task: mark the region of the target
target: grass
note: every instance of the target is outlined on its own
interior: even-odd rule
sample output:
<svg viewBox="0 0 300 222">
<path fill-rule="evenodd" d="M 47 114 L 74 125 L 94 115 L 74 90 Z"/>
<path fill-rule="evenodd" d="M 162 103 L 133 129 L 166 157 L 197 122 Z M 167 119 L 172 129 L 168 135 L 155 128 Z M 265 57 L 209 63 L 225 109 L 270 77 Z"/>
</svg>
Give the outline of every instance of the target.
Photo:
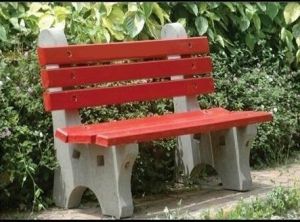
<svg viewBox="0 0 300 222">
<path fill-rule="evenodd" d="M 280 186 L 275 188 L 269 193 L 268 193 L 266 198 L 256 198 L 249 201 L 242 200 L 232 209 L 228 211 L 221 209 L 216 212 L 210 212 L 208 211 L 200 215 L 200 219 L 283 219 L 300 218 L 300 187 L 296 185 L 291 188 L 285 188 Z"/>
</svg>

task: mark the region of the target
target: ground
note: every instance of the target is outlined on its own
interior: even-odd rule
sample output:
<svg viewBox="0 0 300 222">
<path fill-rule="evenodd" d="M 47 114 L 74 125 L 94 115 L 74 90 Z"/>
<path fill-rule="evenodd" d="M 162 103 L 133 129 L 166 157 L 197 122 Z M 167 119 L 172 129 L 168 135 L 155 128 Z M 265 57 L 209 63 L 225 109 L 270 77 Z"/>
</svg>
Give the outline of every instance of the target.
<svg viewBox="0 0 300 222">
<path fill-rule="evenodd" d="M 199 218 L 200 214 L 208 210 L 213 211 L 221 208 L 226 211 L 235 206 L 241 199 L 248 200 L 254 197 L 263 197 L 276 186 L 282 186 L 286 187 L 300 184 L 300 161 L 298 159 L 293 163 L 278 167 L 261 170 L 254 170 L 251 172 L 253 183 L 253 190 L 246 192 L 239 192 L 227 190 L 223 190 L 219 184 L 220 182 L 218 177 L 210 177 L 202 181 L 199 187 L 192 189 L 186 189 L 182 187 L 174 190 L 170 193 L 166 195 L 161 195 L 149 196 L 142 198 L 135 198 L 134 201 L 135 210 L 132 219 L 166 218 L 166 214 L 164 211 L 166 207 L 170 210 L 175 209 L 180 209 L 180 214 L 187 214 L 193 218 Z M 79 209 L 63 209 L 54 207 L 38 213 L 30 214 L 31 213 L 15 215 L 12 213 L 0 215 L 0 219 L 11 218 L 36 219 L 95 219 L 108 218 L 101 215 L 101 211 L 97 202 L 82 204 Z M 178 208 L 178 202 L 181 202 L 180 206 Z"/>
</svg>

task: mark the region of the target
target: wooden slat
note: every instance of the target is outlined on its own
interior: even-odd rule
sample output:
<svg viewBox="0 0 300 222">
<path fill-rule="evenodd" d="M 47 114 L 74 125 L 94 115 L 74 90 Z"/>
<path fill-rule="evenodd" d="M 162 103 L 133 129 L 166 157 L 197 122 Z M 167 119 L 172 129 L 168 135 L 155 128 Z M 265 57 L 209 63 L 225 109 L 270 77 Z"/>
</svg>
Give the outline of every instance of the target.
<svg viewBox="0 0 300 222">
<path fill-rule="evenodd" d="M 176 96 L 191 95 L 213 92 L 214 87 L 212 78 L 205 77 L 207 78 L 198 78 L 179 80 L 161 82 L 142 84 L 126 86 L 114 87 L 98 88 L 63 91 L 57 92 L 44 92 L 44 106 L 47 111 L 65 109 L 75 109 L 85 107 L 116 104 L 137 101 L 152 100 L 162 98 L 168 98 Z"/>
<path fill-rule="evenodd" d="M 55 136 L 62 140 L 63 142 L 76 143 L 95 143 L 96 135 L 99 132 L 108 132 L 122 130 L 125 128 L 129 129 L 137 126 L 141 127 L 142 126 L 146 127 L 152 125 L 150 126 L 159 125 L 163 122 L 168 122 L 172 121 L 177 120 L 177 122 L 183 120 L 187 121 L 194 117 L 195 114 L 193 110 L 190 112 L 186 112 L 176 113 L 147 117 L 143 117 L 134 119 L 130 119 L 118 121 L 106 122 L 95 124 L 80 125 L 70 126 L 66 128 L 58 129 L 56 131 Z M 208 110 L 199 110 L 195 111 L 198 115 L 207 116 L 205 117 L 217 116 L 228 113 L 230 112 L 222 108 L 213 108 Z"/>
<path fill-rule="evenodd" d="M 113 145 L 125 144 L 135 142 L 149 141 L 155 139 L 172 137 L 181 135 L 208 132 L 229 128 L 236 126 L 242 126 L 255 123 L 264 122 L 272 120 L 272 114 L 267 112 L 255 112 L 251 111 L 231 112 L 221 108 L 216 108 L 203 111 L 203 110 L 180 113 L 170 114 L 162 116 L 148 117 L 130 120 L 124 120 L 115 122 L 96 124 L 85 126 L 83 125 L 56 130 L 56 136 L 65 142 L 72 143 L 94 143 L 106 147 Z"/>
<path fill-rule="evenodd" d="M 40 65 L 55 64 L 69 64 L 90 62 L 93 61 L 132 58 L 162 57 L 167 55 L 205 53 L 209 52 L 209 49 L 207 37 L 195 37 L 193 38 L 158 40 L 133 41 L 127 42 L 118 42 L 102 44 L 88 44 L 64 46 L 42 47 L 38 47 L 38 54 Z"/>
<path fill-rule="evenodd" d="M 147 78 L 164 77 L 178 75 L 187 75 L 209 73 L 212 71 L 212 63 L 210 57 L 198 57 L 194 58 L 190 58 L 172 60 L 154 61 L 125 64 L 119 64 L 95 66 L 74 67 L 43 70 L 41 74 L 43 86 L 46 88 L 51 87 L 62 87 L 79 85 L 84 84 L 99 83 Z"/>
</svg>

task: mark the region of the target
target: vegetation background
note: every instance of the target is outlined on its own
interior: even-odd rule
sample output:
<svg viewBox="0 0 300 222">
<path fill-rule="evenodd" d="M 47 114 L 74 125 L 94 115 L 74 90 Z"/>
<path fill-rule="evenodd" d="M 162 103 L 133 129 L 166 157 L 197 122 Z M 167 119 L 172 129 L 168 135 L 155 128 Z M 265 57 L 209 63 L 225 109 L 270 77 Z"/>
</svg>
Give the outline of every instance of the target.
<svg viewBox="0 0 300 222">
<path fill-rule="evenodd" d="M 51 115 L 43 110 L 39 69 L 36 55 L 37 39 L 40 30 L 51 27 L 63 27 L 69 43 L 100 43 L 160 38 L 160 30 L 165 23 L 178 22 L 185 27 L 189 36 L 207 35 L 209 39 L 214 66 L 214 77 L 216 81 L 216 93 L 199 97 L 200 108 L 207 108 L 221 106 L 230 110 L 261 110 L 274 112 L 274 122 L 259 125 L 258 134 L 252 148 L 250 163 L 252 167 L 269 166 L 276 163 L 284 163 L 295 151 L 299 151 L 300 131 L 299 117 L 300 103 L 300 3 L 259 2 L 253 3 L 210 2 L 186 3 L 182 2 L 106 3 L 55 2 L 51 3 L 8 2 L 0 4 L 0 161 L 0 209 L 13 208 L 23 210 L 29 209 L 40 210 L 52 204 L 53 171 L 57 166 L 53 146 L 53 136 Z M 173 138 L 141 144 L 140 154 L 134 167 L 132 182 L 133 195 L 140 195 L 160 192 L 174 182 L 174 153 L 176 142 Z M 173 110 L 172 101 L 166 99 L 150 102 L 136 103 L 81 110 L 83 122 L 100 122 L 112 119 L 122 119 L 148 115 L 152 113 L 162 114 Z"/>
</svg>

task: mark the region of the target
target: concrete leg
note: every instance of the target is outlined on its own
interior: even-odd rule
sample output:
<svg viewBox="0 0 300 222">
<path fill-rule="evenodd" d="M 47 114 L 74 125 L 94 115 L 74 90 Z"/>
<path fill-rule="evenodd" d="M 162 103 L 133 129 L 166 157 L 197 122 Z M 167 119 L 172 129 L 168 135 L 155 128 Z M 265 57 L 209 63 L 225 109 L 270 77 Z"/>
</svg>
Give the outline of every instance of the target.
<svg viewBox="0 0 300 222">
<path fill-rule="evenodd" d="M 130 144 L 122 146 L 106 148 L 100 148 L 95 145 L 75 145 L 69 149 L 61 149 L 57 150 L 57 155 L 60 166 L 55 175 L 54 198 L 56 205 L 66 208 L 71 208 L 78 207 L 83 193 L 88 187 L 95 194 L 101 206 L 102 214 L 119 218 L 128 217 L 133 214 L 133 204 L 131 190 L 131 175 L 133 165 L 138 153 L 138 144 Z"/>
<path fill-rule="evenodd" d="M 251 143 L 252 143 L 256 135 L 257 126 L 255 124 L 244 127 L 234 127 L 228 130 L 211 133 L 211 140 L 213 151 L 213 162 L 212 166 L 216 169 L 222 181 L 223 187 L 226 189 L 242 191 L 250 190 L 252 185 L 252 181 L 250 171 L 249 159 Z"/>
</svg>

